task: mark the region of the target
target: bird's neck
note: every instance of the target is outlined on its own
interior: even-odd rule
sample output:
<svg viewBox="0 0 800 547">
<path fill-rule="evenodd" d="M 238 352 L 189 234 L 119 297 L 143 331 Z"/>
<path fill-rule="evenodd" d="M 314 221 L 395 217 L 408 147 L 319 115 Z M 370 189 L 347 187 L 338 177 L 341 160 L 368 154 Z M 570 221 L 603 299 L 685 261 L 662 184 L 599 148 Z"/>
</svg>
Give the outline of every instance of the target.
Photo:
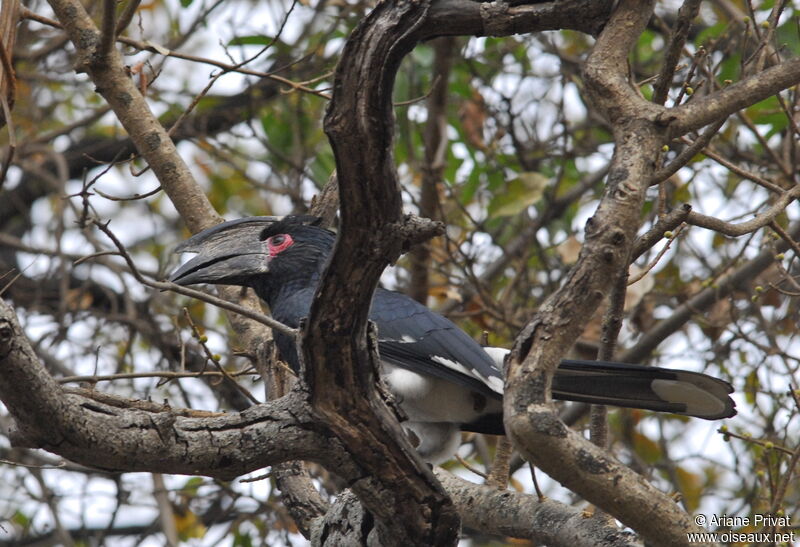
<svg viewBox="0 0 800 547">
<path fill-rule="evenodd" d="M 308 315 L 315 290 L 319 281 L 319 275 L 298 277 L 288 279 L 284 278 L 280 283 L 272 283 L 254 286 L 259 297 L 268 304 L 272 316 L 277 320 L 291 327 L 296 328 L 301 320 Z"/>
</svg>

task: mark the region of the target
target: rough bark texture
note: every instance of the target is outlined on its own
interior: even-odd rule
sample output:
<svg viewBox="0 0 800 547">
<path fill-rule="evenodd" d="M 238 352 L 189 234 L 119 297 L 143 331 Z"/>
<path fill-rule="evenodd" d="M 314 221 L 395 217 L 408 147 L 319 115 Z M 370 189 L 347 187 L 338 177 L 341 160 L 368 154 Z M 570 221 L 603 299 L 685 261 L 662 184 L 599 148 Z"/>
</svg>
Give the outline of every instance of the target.
<svg viewBox="0 0 800 547">
<path fill-rule="evenodd" d="M 479 530 L 486 530 L 488 525 L 505 535 L 513 537 L 528 537 L 531 529 L 541 530 L 536 534 L 540 541 L 548 545 L 561 545 L 595 547 L 626 546 L 634 547 L 642 545 L 633 534 L 609 528 L 606 522 L 600 519 L 588 518 L 583 510 L 545 499 L 535 504 L 519 502 L 531 497 L 517 492 L 471 483 L 438 468 L 435 474 L 451 495 L 462 518 L 464 527 Z"/>
<path fill-rule="evenodd" d="M 337 473 L 347 482 L 368 481 L 336 440 L 319 431 L 319 423 L 307 404 L 307 394 L 296 391 L 276 401 L 255 406 L 243 412 L 224 414 L 172 408 L 147 401 L 133 401 L 83 389 L 66 389 L 55 382 L 36 357 L 19 325 L 12 308 L 0 301 L 0 397 L 16 419 L 16 429 L 10 436 L 15 445 L 42 448 L 91 468 L 111 472 L 142 471 L 212 476 L 225 480 L 272 465 L 300 458 L 316 461 Z M 576 516 L 577 510 L 552 502 L 543 510 L 535 497 L 488 489 L 442 473 L 470 527 L 480 526 L 484 533 L 519 534 L 539 539 L 585 537 L 601 532 L 604 537 L 615 537 L 616 531 Z M 346 530 L 356 535 L 343 540 L 350 544 L 374 531 L 375 523 L 355 496 L 344 495 L 337 503 L 336 508 L 322 519 L 317 516 L 325 507 L 318 503 L 313 493 L 297 494 L 309 484 L 300 483 L 294 493 L 306 509 L 308 534 L 319 544 L 339 545 Z M 485 519 L 484 510 L 473 501 L 488 495 L 505 501 L 498 511 L 505 518 Z M 522 521 L 517 518 L 539 515 L 544 510 L 549 517 Z M 609 545 L 629 545 L 622 535 L 620 541 Z"/>
<path fill-rule="evenodd" d="M 627 54 L 651 16 L 654 1 L 621 0 L 608 20 L 613 2 L 589 0 L 514 5 L 465 0 L 381 1 L 350 36 L 338 68 L 325 128 L 336 156 L 341 210 L 341 234 L 302 334 L 304 369 L 302 383 L 283 397 L 238 413 L 216 415 L 62 389 L 37 360 L 10 307 L 0 302 L 0 397 L 16 419 L 15 444 L 38 447 L 103 470 L 198 474 L 227 479 L 267 466 L 302 459 L 318 462 L 342 477 L 353 493 L 344 493 L 330 510 L 315 496 L 301 470 L 287 464 L 284 485 L 294 481 L 298 519 L 316 544 L 448 545 L 457 542 L 460 522 L 488 533 L 517 535 L 556 545 L 633 545 L 630 537 L 560 504 L 467 484 L 444 473 L 434 474 L 417 456 L 400 429 L 395 414 L 375 387 L 376 343 L 368 334 L 367 316 L 372 295 L 383 268 L 412 246 L 442 231 L 440 224 L 404 215 L 393 157 L 392 87 L 401 60 L 420 41 L 443 35 L 500 35 L 569 28 L 599 36 L 583 72 L 587 93 L 613 129 L 616 146 L 601 204 L 587 225 L 585 247 L 562 288 L 545 303 L 517 339 L 507 373 L 506 427 L 517 448 L 540 468 L 656 545 L 685 545 L 687 532 L 698 530 L 678 505 L 638 475 L 566 427 L 550 406 L 549 383 L 565 348 L 571 346 L 621 271 L 628 267 L 647 187 L 655 172 L 659 150 L 670 139 L 707 125 L 800 81 L 800 63 L 796 58 L 673 110 L 644 100 L 628 81 Z M 74 0 L 50 0 L 51 6 L 78 50 L 80 69 L 87 72 L 116 113 L 192 232 L 220 220 L 134 85 L 108 35 L 99 31 L 81 4 Z M 675 317 L 684 322 L 693 311 L 719 298 L 720 289 L 707 289 Z M 256 346 L 267 339 L 258 328 L 245 336 Z M 520 236 L 518 249 L 535 235 L 537 224 Z M 752 262 L 751 268 L 764 268 L 772 252 Z M 728 292 L 737 284 L 735 275 L 719 283 Z M 648 350 L 661 339 L 656 335 L 642 350 Z M 780 199 L 785 203 L 797 194 L 786 192 Z M 673 322 L 663 332 L 674 332 Z"/>
<path fill-rule="evenodd" d="M 108 471 L 148 471 L 165 473 L 200 474 L 227 479 L 288 459 L 292 456 L 310 459 L 321 453 L 336 454 L 335 441 L 318 435 L 300 393 L 273 402 L 252 407 L 240 413 L 221 414 L 176 410 L 150 402 L 91 398 L 91 391 L 84 394 L 66 392 L 52 377 L 38 360 L 22 330 L 11 307 L 0 300 L 0 397 L 17 421 L 17 430 L 11 434 L 15 444 L 45 449 L 85 465 Z M 337 461 L 343 474 L 352 466 L 342 461 Z M 329 446 L 328 451 L 318 451 L 320 446 Z"/>
<path fill-rule="evenodd" d="M 459 518 L 449 498 L 405 438 L 396 420 L 375 389 L 376 347 L 367 337 L 366 323 L 374 289 L 385 266 L 413 244 L 439 232 L 442 226 L 402 216 L 400 193 L 392 155 L 393 135 L 392 89 L 399 62 L 417 43 L 419 27 L 427 11 L 427 3 L 380 3 L 352 34 L 337 68 L 332 100 L 324 122 L 337 160 L 341 217 L 341 227 L 334 253 L 311 310 L 303 338 L 306 374 L 314 408 L 364 468 L 366 478 L 351 485 L 365 507 L 382 523 L 381 542 L 399 545 L 455 545 L 459 530 Z"/>
<path fill-rule="evenodd" d="M 583 71 L 588 95 L 613 128 L 616 146 L 603 197 L 594 216 L 586 223 L 586 240 L 579 258 L 563 286 L 546 301 L 515 342 L 507 372 L 507 387 L 504 405 L 506 429 L 523 455 L 565 486 L 579 493 L 643 535 L 645 539 L 660 545 L 685 545 L 687 531 L 702 531 L 678 505 L 639 475 L 617 461 L 608 453 L 569 429 L 559 418 L 550 401 L 550 382 L 565 349 L 572 345 L 619 275 L 628 266 L 646 190 L 655 168 L 655 161 L 666 138 L 664 128 L 656 121 L 661 107 L 648 102 L 636 93 L 628 80 L 627 53 L 651 17 L 654 2 L 622 1 L 598 38 Z"/>
</svg>

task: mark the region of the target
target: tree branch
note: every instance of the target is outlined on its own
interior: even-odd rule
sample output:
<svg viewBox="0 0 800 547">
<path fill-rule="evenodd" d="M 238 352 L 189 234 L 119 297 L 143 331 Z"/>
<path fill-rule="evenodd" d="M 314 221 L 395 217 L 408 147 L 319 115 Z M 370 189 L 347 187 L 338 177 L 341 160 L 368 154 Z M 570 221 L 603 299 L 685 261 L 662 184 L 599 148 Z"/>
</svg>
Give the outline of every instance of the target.
<svg viewBox="0 0 800 547">
<path fill-rule="evenodd" d="M 384 267 L 412 245 L 442 231 L 442 225 L 404 216 L 392 152 L 393 138 L 393 84 L 401 59 L 417 44 L 428 7 L 427 2 L 380 2 L 349 37 L 335 75 L 333 91 L 324 124 L 336 158 L 341 218 L 341 227 L 332 258 L 320 284 L 303 335 L 303 355 L 309 365 L 305 372 L 314 407 L 373 481 L 351 485 L 366 509 L 376 517 L 381 540 L 393 544 L 424 545 L 454 545 L 459 529 L 459 518 L 447 495 L 407 441 L 395 417 L 375 391 L 376 344 L 367 338 L 367 318 L 373 293 Z"/>
<path fill-rule="evenodd" d="M 718 280 L 713 287 L 707 287 L 673 310 L 670 316 L 660 321 L 643 336 L 635 345 L 618 356 L 622 362 L 638 362 L 652 354 L 656 347 L 668 337 L 680 329 L 695 316 L 707 310 L 715 303 L 730 295 L 733 291 L 751 281 L 775 262 L 775 254 L 786 251 L 790 246 L 784 239 L 775 243 L 775 249 L 765 249 L 751 260 L 731 273 Z M 788 232 L 793 240 L 800 237 L 800 222 L 789 228 Z"/>
<path fill-rule="evenodd" d="M 146 407 L 111 404 L 68 392 L 56 382 L 39 362 L 21 328 L 11 307 L 0 301 L 0 398 L 16 419 L 18 428 L 11 436 L 13 442 L 47 450 L 82 464 L 108 471 L 141 471 L 188 474 L 201 474 L 228 480 L 236 476 L 289 459 L 326 457 L 326 463 L 346 477 L 358 475 L 352 464 L 337 457 L 336 441 L 319 434 L 304 402 L 304 394 L 297 392 L 273 402 L 254 406 L 242 412 L 213 417 L 188 417 L 170 407 L 150 404 Z"/>
<path fill-rule="evenodd" d="M 572 29 L 595 35 L 606 21 L 614 2 L 607 0 L 571 0 L 547 2 L 480 2 L 472 0 L 433 0 L 431 4 L 429 14 L 423 28 L 423 40 L 439 36 L 459 36 L 463 35 L 486 36 L 504 36 L 548 30 Z"/>
<path fill-rule="evenodd" d="M 192 175 L 164 128 L 153 114 L 127 71 L 120 53 L 111 46 L 106 53 L 101 50 L 102 36 L 82 4 L 75 0 L 50 0 L 50 5 L 76 48 L 78 71 L 86 71 L 95 83 L 97 91 L 107 100 L 140 153 L 146 160 L 191 231 L 195 232 L 223 221 L 194 180 Z M 108 31 L 113 34 L 114 26 Z"/>
<path fill-rule="evenodd" d="M 438 467 L 435 471 L 436 476 L 452 497 L 461 516 L 465 527 L 518 538 L 531 538 L 544 544 L 594 547 L 598 545 L 598 538 L 603 538 L 604 546 L 641 546 L 632 534 L 624 532 L 597 519 L 588 519 L 581 509 L 547 499 L 540 501 L 534 496 L 472 483 L 458 477 Z"/>
<path fill-rule="evenodd" d="M 685 0 L 678 12 L 678 18 L 665 55 L 661 71 L 653 87 L 653 103 L 664 105 L 666 100 L 669 88 L 672 82 L 678 61 L 681 55 L 693 22 L 699 11 L 701 0 Z"/>
<path fill-rule="evenodd" d="M 594 216 L 587 224 L 585 243 L 578 261 L 570 272 L 564 285 L 549 298 L 516 340 L 508 364 L 504 409 L 506 430 L 522 454 L 565 486 L 601 507 L 651 541 L 660 545 L 686 545 L 686 531 L 701 531 L 673 501 L 640 476 L 561 422 L 550 401 L 550 385 L 552 376 L 566 348 L 571 347 L 621 271 L 626 268 L 639 224 L 646 188 L 655 168 L 654 161 L 663 138 L 660 129 L 649 119 L 657 105 L 639 108 L 643 100 L 637 97 L 627 79 L 627 53 L 646 25 L 653 10 L 653 1 L 644 5 L 636 0 L 622 0 L 598 39 L 585 67 L 587 92 L 612 125 L 616 146 L 605 192 Z M 626 493 L 622 496 L 607 496 L 611 490 Z"/>
<path fill-rule="evenodd" d="M 800 198 L 800 186 L 794 186 L 793 188 L 785 192 L 774 201 L 767 210 L 760 213 L 751 220 L 735 224 L 721 220 L 715 217 L 705 215 L 692 211 L 688 215 L 686 219 L 687 223 L 713 230 L 729 237 L 738 237 L 752 232 L 769 224 L 779 215 L 783 214 L 790 203 Z"/>
<path fill-rule="evenodd" d="M 275 401 L 254 406 L 244 412 L 227 414 L 175 408 L 146 401 L 134 401 L 84 389 L 63 389 L 52 379 L 36 358 L 10 306 L 0 300 L 0 397 L 16 419 L 17 429 L 10 436 L 14 444 L 42 448 L 86 466 L 110 472 L 142 471 L 210 476 L 226 480 L 264 467 L 299 458 L 316 461 L 334 471 L 348 482 L 367 481 L 361 468 L 354 464 L 338 441 L 320 428 L 307 403 L 307 393 L 297 390 Z M 596 537 L 604 537 L 612 547 L 634 545 L 623 533 L 582 516 L 581 510 L 551 501 L 541 503 L 534 497 L 495 489 L 470 483 L 440 470 L 436 472 L 454 496 L 468 526 L 478 528 L 486 533 L 536 539 L 563 545 L 595 545 Z M 326 524 L 313 517 L 307 524 L 314 533 Z M 311 517 L 325 507 L 317 505 L 308 509 Z M 494 510 L 487 514 L 481 500 L 489 501 Z M 327 526 L 336 521 L 336 515 L 328 515 Z"/>
<path fill-rule="evenodd" d="M 670 138 L 675 138 L 715 122 L 747 107 L 800 83 L 800 57 L 783 62 L 709 95 L 696 99 L 665 112 L 660 118 L 661 123 L 668 124 L 668 133 Z"/>
</svg>

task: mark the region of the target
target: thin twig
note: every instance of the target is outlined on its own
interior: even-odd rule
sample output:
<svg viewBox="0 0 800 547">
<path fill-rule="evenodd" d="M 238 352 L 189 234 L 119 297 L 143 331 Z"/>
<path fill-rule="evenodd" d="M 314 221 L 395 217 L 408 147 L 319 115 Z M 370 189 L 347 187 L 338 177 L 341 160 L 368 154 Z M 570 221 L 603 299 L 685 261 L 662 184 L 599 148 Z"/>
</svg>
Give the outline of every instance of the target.
<svg viewBox="0 0 800 547">
<path fill-rule="evenodd" d="M 250 368 L 243 370 L 223 373 L 219 371 L 182 372 L 168 371 L 160 371 L 129 373 L 122 373 L 103 375 L 92 375 L 68 376 L 55 379 L 58 383 L 63 384 L 79 382 L 87 382 L 94 383 L 104 381 L 110 381 L 130 379 L 149 378 L 160 378 L 169 380 L 187 378 L 216 377 L 230 376 L 235 377 L 247 375 L 257 375 L 257 373 Z"/>
<path fill-rule="evenodd" d="M 294 91 L 301 91 L 321 97 L 325 99 L 330 99 L 330 95 L 314 89 L 309 88 L 286 78 L 271 73 L 236 67 L 234 64 L 226 63 L 207 58 L 175 52 L 163 46 L 149 42 L 145 42 L 121 36 L 116 39 L 122 43 L 136 49 L 179 59 L 206 64 L 228 71 L 270 79 L 289 86 Z M 63 28 L 59 22 L 35 13 L 22 6 L 21 11 L 21 18 L 28 19 L 56 28 Z"/>
<path fill-rule="evenodd" d="M 427 99 L 436 89 L 436 87 L 440 79 L 440 75 L 437 74 L 434 79 L 430 86 L 430 88 L 424 95 L 411 99 L 404 101 L 395 102 L 392 104 L 396 107 L 400 107 L 412 105 Z"/>
<path fill-rule="evenodd" d="M 189 323 L 194 335 L 199 342 L 206 356 L 217 368 L 224 378 L 230 381 L 234 386 L 238 390 L 254 404 L 261 403 L 245 387 L 236 382 L 233 378 L 221 365 L 219 356 L 212 353 L 206 344 L 206 341 L 198 328 L 192 319 L 188 309 L 184 307 L 183 312 L 185 317 Z"/>
<path fill-rule="evenodd" d="M 654 86 L 653 102 L 657 104 L 664 104 L 675 73 L 676 66 L 682 52 L 693 21 L 699 11 L 701 0 L 686 0 L 679 10 L 676 25 L 664 57 L 664 63 L 661 71 L 658 76 L 658 80 Z"/>
<path fill-rule="evenodd" d="M 115 30 L 115 36 L 119 36 L 130 24 L 140 4 L 141 0 L 129 0 L 119 18 Z"/>
<path fill-rule="evenodd" d="M 122 244 L 108 228 L 107 224 L 94 220 L 93 223 L 112 240 L 122 257 L 127 263 L 131 273 L 137 281 L 147 286 L 158 290 L 174 292 L 200 300 L 218 307 L 222 309 L 236 313 L 265 325 L 294 339 L 297 337 L 298 331 L 268 316 L 245 307 L 208 294 L 198 290 L 188 288 L 174 283 L 161 281 L 152 281 L 146 278 L 139 272 L 130 256 Z"/>
<path fill-rule="evenodd" d="M 769 224 L 772 229 L 789 245 L 798 257 L 800 257 L 800 244 L 795 240 L 773 219 Z"/>
<path fill-rule="evenodd" d="M 106 59 L 115 42 L 116 36 L 116 0 L 103 0 L 103 10 L 101 34 L 101 41 L 95 54 L 100 59 Z"/>
<path fill-rule="evenodd" d="M 483 472 L 479 470 L 473 466 L 463 458 L 460 455 L 456 454 L 455 457 L 456 460 L 467 469 L 473 473 L 485 479 L 489 476 Z"/>
<path fill-rule="evenodd" d="M 537 480 L 535 468 L 534 464 L 529 462 L 529 468 L 533 485 L 539 502 L 543 502 L 546 498 L 541 490 Z"/>
<path fill-rule="evenodd" d="M 724 117 L 706 128 L 700 136 L 693 141 L 685 137 L 681 141 L 690 143 L 670 163 L 662 167 L 656 171 L 651 178 L 651 185 L 660 183 L 676 173 L 680 169 L 684 166 L 707 146 L 714 136 L 718 134 L 719 130 L 726 121 L 728 117 Z"/>
<path fill-rule="evenodd" d="M 748 436 L 734 433 L 729 430 L 724 426 L 716 431 L 724 436 L 722 437 L 726 440 L 731 437 L 750 443 L 758 445 L 766 449 L 775 450 L 790 455 L 794 455 L 795 451 L 789 449 L 771 442 L 753 438 Z"/>
<path fill-rule="evenodd" d="M 786 470 L 781 479 L 775 492 L 770 510 L 770 514 L 777 514 L 779 507 L 785 496 L 788 485 L 792 479 L 798 462 L 800 459 L 800 447 L 798 447 L 791 456 Z M 800 394 L 794 384 L 790 382 L 790 389 L 789 393 L 793 400 L 797 411 L 800 411 Z"/>
<path fill-rule="evenodd" d="M 160 185 L 153 190 L 140 194 L 137 193 L 132 196 L 126 197 L 121 197 L 113 196 L 104 192 L 103 192 L 96 188 L 93 190 L 96 194 L 108 200 L 113 201 L 117 201 L 121 202 L 128 201 L 133 201 L 147 198 L 152 196 L 160 192 L 163 188 Z"/>
<path fill-rule="evenodd" d="M 628 280 L 628 284 L 629 286 L 639 281 L 653 269 L 658 263 L 670 247 L 672 243 L 686 226 L 684 222 L 683 224 L 679 225 L 673 235 L 667 239 L 666 245 L 661 249 L 653 260 L 640 272 L 635 276 Z"/>
</svg>

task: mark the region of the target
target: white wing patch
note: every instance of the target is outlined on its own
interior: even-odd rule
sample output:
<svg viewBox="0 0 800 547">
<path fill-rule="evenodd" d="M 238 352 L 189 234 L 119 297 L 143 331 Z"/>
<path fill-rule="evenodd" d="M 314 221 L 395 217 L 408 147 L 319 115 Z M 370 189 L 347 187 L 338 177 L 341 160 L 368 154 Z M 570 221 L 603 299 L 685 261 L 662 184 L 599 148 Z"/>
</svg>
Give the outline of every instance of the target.
<svg viewBox="0 0 800 547">
<path fill-rule="evenodd" d="M 478 379 L 495 392 L 502 395 L 503 391 L 503 382 L 502 378 L 494 376 L 490 377 L 485 376 L 475 369 L 465 367 L 463 364 L 440 356 L 431 356 L 431 360 L 467 376 Z"/>
<path fill-rule="evenodd" d="M 500 370 L 503 370 L 505 356 L 511 351 L 505 348 L 487 346 L 482 348 L 489 356 L 494 362 L 496 367 Z"/>
<path fill-rule="evenodd" d="M 493 376 L 486 380 L 487 385 L 494 391 L 499 394 L 503 394 L 504 388 L 504 383 L 503 379 L 499 377 Z"/>
<path fill-rule="evenodd" d="M 406 343 L 410 344 L 419 342 L 415 337 L 405 334 L 400 339 L 388 338 L 379 338 L 379 342 L 392 342 L 406 344 Z"/>
</svg>

